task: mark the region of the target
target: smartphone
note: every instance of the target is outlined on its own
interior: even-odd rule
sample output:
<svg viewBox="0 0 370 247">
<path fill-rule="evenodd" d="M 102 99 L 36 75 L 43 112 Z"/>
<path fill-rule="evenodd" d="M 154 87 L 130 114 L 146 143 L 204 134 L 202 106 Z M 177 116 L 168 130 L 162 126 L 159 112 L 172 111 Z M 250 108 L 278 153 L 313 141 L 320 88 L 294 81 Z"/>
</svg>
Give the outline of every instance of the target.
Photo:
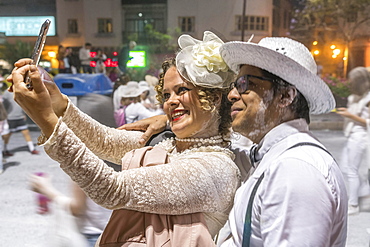
<svg viewBox="0 0 370 247">
<path fill-rule="evenodd" d="M 40 60 L 42 51 L 45 43 L 47 34 L 51 21 L 48 19 L 42 24 L 39 35 L 36 41 L 33 51 L 31 55 L 31 59 L 34 61 L 31 63 L 37 66 Z M 28 75 L 29 74 L 26 74 L 25 79 L 25 81 L 27 88 L 32 89 L 32 83 Z"/>
</svg>

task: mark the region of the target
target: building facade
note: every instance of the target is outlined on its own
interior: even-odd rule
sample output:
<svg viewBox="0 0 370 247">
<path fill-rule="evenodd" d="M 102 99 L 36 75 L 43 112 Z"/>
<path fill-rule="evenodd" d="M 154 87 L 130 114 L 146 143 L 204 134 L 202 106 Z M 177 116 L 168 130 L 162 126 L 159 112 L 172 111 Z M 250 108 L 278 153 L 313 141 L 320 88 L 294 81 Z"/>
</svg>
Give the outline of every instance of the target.
<svg viewBox="0 0 370 247">
<path fill-rule="evenodd" d="M 31 0 L 27 1 L 13 0 L 2 0 L 0 4 L 0 16 L 55 16 L 56 36 L 48 36 L 43 55 L 46 59 L 50 51 L 56 52 L 59 45 L 79 48 L 86 42 L 92 43 L 93 48 L 101 48 L 108 52 L 117 51 L 129 41 L 133 39 L 140 43 L 146 44 L 150 43 L 146 32 L 147 25 L 150 24 L 153 30 L 163 33 L 180 35 L 185 32 L 201 40 L 204 31 L 209 30 L 214 32 L 226 41 L 239 40 L 247 40 L 254 34 L 253 42 L 257 42 L 263 37 L 276 35 L 287 36 L 289 30 L 290 12 L 292 8 L 290 0 L 214 0 L 210 1 L 206 0 L 74 0 Z M 6 36 L 7 41 L 11 43 L 20 40 L 32 43 L 36 40 L 34 36 Z M 178 37 L 173 37 L 174 43 Z"/>
</svg>

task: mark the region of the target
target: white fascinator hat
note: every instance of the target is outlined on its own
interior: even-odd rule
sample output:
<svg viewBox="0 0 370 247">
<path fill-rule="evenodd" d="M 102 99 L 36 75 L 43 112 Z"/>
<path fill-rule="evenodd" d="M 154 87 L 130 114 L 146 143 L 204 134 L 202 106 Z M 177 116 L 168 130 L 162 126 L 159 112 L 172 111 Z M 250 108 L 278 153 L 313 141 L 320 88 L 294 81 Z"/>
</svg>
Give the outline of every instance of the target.
<svg viewBox="0 0 370 247">
<path fill-rule="evenodd" d="M 303 44 L 291 39 L 283 37 L 269 37 L 261 39 L 260 43 L 244 42 L 237 41 L 224 44 L 220 49 L 221 56 L 231 69 L 238 74 L 241 65 L 251 65 L 265 70 L 281 78 L 296 87 L 305 98 L 308 104 L 311 114 L 320 114 L 330 112 L 335 106 L 335 101 L 332 93 L 326 84 L 317 74 L 317 66 L 313 57 L 309 50 Z"/>
<path fill-rule="evenodd" d="M 178 43 L 181 49 L 176 58 L 176 64 L 178 72 L 187 80 L 193 83 L 194 85 L 209 88 L 228 88 L 234 75 L 234 74 L 225 63 L 221 57 L 219 49 L 224 42 L 220 38 L 210 31 L 204 31 L 203 40 L 198 40 L 186 34 L 179 36 Z"/>
</svg>

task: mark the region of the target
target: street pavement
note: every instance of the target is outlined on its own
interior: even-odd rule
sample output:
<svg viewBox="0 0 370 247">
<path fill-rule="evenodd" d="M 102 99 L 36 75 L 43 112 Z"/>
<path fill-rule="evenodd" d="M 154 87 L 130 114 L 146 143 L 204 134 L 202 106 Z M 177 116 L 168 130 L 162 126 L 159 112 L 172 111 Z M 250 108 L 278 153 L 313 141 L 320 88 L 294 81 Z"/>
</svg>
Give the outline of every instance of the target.
<svg viewBox="0 0 370 247">
<path fill-rule="evenodd" d="M 41 171 L 51 176 L 53 185 L 59 190 L 66 194 L 70 194 L 69 182 L 69 178 L 63 173 L 58 164 L 47 156 L 42 147 L 36 147 L 40 151 L 40 155 L 33 155 L 28 152 L 27 146 L 25 141 L 20 133 L 16 133 L 11 137 L 9 145 L 10 150 L 14 153 L 14 156 L 6 158 L 5 169 L 4 173 L 0 175 L 0 247 L 42 247 L 51 246 L 48 242 L 48 238 L 52 232 L 53 215 L 49 214 L 41 215 L 36 213 L 36 195 L 28 188 L 28 178 L 30 174 Z M 348 218 L 349 221 L 347 247 L 369 247 L 370 234 L 366 230 L 370 225 L 370 212 L 362 212 L 359 214 Z M 342 131 L 338 130 L 332 130 L 322 129 L 313 131 L 316 135 L 332 153 L 339 162 L 341 150 L 345 141 Z M 35 143 L 39 134 L 38 128 L 32 128 L 31 135 Z"/>
</svg>

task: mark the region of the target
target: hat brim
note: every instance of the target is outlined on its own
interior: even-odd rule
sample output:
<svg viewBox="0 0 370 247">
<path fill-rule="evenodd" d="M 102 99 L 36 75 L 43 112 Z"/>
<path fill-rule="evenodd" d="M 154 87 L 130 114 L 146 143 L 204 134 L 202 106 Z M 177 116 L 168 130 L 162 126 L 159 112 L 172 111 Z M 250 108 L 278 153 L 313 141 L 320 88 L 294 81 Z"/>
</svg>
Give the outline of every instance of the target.
<svg viewBox="0 0 370 247">
<path fill-rule="evenodd" d="M 254 43 L 236 41 L 226 43 L 219 49 L 222 57 L 228 66 L 236 73 L 238 73 L 241 65 L 251 65 L 265 70 L 279 77 L 293 85 L 303 94 L 308 103 L 311 114 L 318 114 L 327 113 L 335 108 L 335 100 L 329 88 L 323 80 L 315 74 L 314 74 L 292 59 L 280 53 Z"/>
</svg>

